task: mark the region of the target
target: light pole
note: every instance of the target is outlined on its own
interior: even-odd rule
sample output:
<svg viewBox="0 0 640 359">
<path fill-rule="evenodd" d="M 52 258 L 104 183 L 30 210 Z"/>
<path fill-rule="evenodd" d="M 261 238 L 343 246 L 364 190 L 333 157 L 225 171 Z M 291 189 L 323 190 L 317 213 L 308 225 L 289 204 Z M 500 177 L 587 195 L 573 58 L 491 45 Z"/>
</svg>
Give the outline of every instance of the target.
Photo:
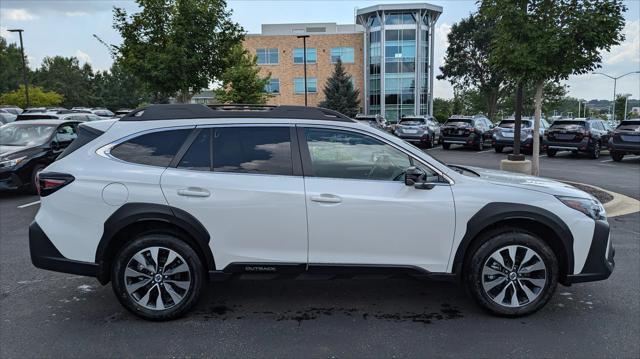
<svg viewBox="0 0 640 359">
<path fill-rule="evenodd" d="M 615 112 L 616 92 L 617 80 L 625 76 L 636 73 L 640 73 L 640 71 L 633 71 L 616 77 L 614 77 L 604 73 L 599 72 L 595 72 L 592 74 L 599 74 L 607 77 L 614 80 L 613 105 L 612 116 L 612 120 L 615 121 Z"/>
<path fill-rule="evenodd" d="M 27 109 L 30 105 L 29 95 L 28 88 L 28 83 L 26 67 L 26 66 L 23 43 L 22 32 L 25 30 L 21 29 L 10 29 L 7 31 L 12 32 L 18 32 L 19 34 L 21 53 L 22 60 L 23 80 L 25 88 L 26 107 Z"/>
<path fill-rule="evenodd" d="M 309 35 L 300 35 L 296 37 L 298 38 L 302 38 L 303 40 L 303 57 L 304 77 L 304 94 L 305 108 L 308 104 L 307 103 L 307 64 L 306 43 L 306 39 L 310 37 Z"/>
<path fill-rule="evenodd" d="M 624 115 L 623 120 L 625 120 L 627 119 L 627 115 L 628 109 L 627 110 L 628 98 L 632 95 L 630 94 L 626 94 L 625 96 L 625 100 Z"/>
</svg>

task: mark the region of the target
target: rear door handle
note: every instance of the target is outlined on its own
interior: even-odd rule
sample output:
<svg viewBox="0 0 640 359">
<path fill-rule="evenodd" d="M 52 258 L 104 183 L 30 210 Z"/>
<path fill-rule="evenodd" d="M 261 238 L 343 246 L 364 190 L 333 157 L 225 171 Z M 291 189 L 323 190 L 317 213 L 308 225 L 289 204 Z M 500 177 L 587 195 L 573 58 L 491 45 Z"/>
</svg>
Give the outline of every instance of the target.
<svg viewBox="0 0 640 359">
<path fill-rule="evenodd" d="M 322 194 L 318 196 L 312 196 L 310 197 L 311 201 L 323 203 L 341 203 L 342 199 L 338 196 L 329 194 Z"/>
<path fill-rule="evenodd" d="M 189 187 L 187 188 L 180 189 L 176 192 L 181 196 L 194 197 L 209 197 L 211 193 L 207 190 L 203 188 L 195 187 Z"/>
</svg>

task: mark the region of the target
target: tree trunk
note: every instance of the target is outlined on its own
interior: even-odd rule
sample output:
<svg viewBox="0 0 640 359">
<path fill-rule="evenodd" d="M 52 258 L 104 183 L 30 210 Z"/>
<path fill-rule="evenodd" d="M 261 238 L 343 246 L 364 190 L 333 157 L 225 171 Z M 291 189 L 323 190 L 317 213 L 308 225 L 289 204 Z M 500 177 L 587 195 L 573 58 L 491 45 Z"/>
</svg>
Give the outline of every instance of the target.
<svg viewBox="0 0 640 359">
<path fill-rule="evenodd" d="M 544 81 L 540 81 L 536 84 L 535 103 L 535 109 L 534 126 L 532 135 L 533 139 L 532 170 L 532 175 L 537 176 L 539 175 L 539 160 L 540 138 L 539 134 L 541 114 L 542 100 L 544 84 Z"/>
<path fill-rule="evenodd" d="M 514 141 L 513 154 L 508 156 L 509 160 L 516 161 L 524 161 L 524 156 L 520 154 L 521 132 L 522 106 L 523 108 L 523 80 L 519 80 L 517 84 L 516 94 L 515 115 L 514 137 Z"/>
<path fill-rule="evenodd" d="M 497 110 L 498 90 L 497 88 L 492 88 L 489 92 L 487 99 L 487 114 L 490 120 L 494 121 Z"/>
</svg>

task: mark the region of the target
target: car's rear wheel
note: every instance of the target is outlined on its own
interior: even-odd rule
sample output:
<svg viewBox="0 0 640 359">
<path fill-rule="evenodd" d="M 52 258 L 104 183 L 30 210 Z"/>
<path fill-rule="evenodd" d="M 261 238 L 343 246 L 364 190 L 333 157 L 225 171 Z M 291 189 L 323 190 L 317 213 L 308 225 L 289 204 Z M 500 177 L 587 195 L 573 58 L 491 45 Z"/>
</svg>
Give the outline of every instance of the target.
<svg viewBox="0 0 640 359">
<path fill-rule="evenodd" d="M 443 149 L 445 150 L 449 150 L 451 145 L 451 144 L 443 142 L 442 145 Z"/>
<path fill-rule="evenodd" d="M 546 153 L 548 157 L 555 157 L 557 153 L 557 150 L 553 149 L 547 148 Z"/>
<path fill-rule="evenodd" d="M 504 147 L 499 145 L 495 145 L 494 148 L 495 152 L 498 153 L 502 153 L 502 152 L 504 148 Z"/>
<path fill-rule="evenodd" d="M 599 142 L 595 142 L 589 154 L 592 159 L 598 159 L 600 155 L 600 144 Z"/>
<path fill-rule="evenodd" d="M 476 144 L 476 149 L 480 151 L 482 151 L 484 148 L 484 139 L 481 135 L 480 138 L 477 145 Z"/>
<path fill-rule="evenodd" d="M 613 152 L 613 150 L 610 154 L 613 160 L 614 161 L 619 162 L 623 160 L 624 154 L 619 152 Z"/>
<path fill-rule="evenodd" d="M 190 246 L 173 234 L 150 233 L 141 235 L 123 247 L 116 256 L 112 271 L 112 286 L 116 295 L 125 308 L 137 315 L 146 319 L 159 321 L 174 319 L 184 314 L 196 303 L 201 291 L 204 269 L 198 256 Z"/>
<path fill-rule="evenodd" d="M 483 308 L 496 315 L 514 317 L 531 314 L 544 306 L 552 296 L 557 285 L 558 271 L 558 262 L 552 250 L 546 243 L 536 236 L 528 232 L 515 229 L 505 229 L 488 236 L 486 241 L 475 250 L 465 268 L 465 277 L 467 288 L 476 300 Z"/>
</svg>

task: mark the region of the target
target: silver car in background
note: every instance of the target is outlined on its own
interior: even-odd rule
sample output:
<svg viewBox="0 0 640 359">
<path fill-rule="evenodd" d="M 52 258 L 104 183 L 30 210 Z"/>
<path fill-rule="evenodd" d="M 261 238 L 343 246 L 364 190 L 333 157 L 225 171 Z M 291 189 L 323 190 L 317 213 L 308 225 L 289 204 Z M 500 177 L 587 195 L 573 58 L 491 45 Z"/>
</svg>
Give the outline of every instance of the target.
<svg viewBox="0 0 640 359">
<path fill-rule="evenodd" d="M 401 119 L 395 129 L 394 134 L 398 137 L 408 142 L 418 145 L 423 145 L 429 148 L 433 147 L 440 143 L 441 137 L 440 125 L 434 117 L 430 116 L 404 116 Z"/>
</svg>

